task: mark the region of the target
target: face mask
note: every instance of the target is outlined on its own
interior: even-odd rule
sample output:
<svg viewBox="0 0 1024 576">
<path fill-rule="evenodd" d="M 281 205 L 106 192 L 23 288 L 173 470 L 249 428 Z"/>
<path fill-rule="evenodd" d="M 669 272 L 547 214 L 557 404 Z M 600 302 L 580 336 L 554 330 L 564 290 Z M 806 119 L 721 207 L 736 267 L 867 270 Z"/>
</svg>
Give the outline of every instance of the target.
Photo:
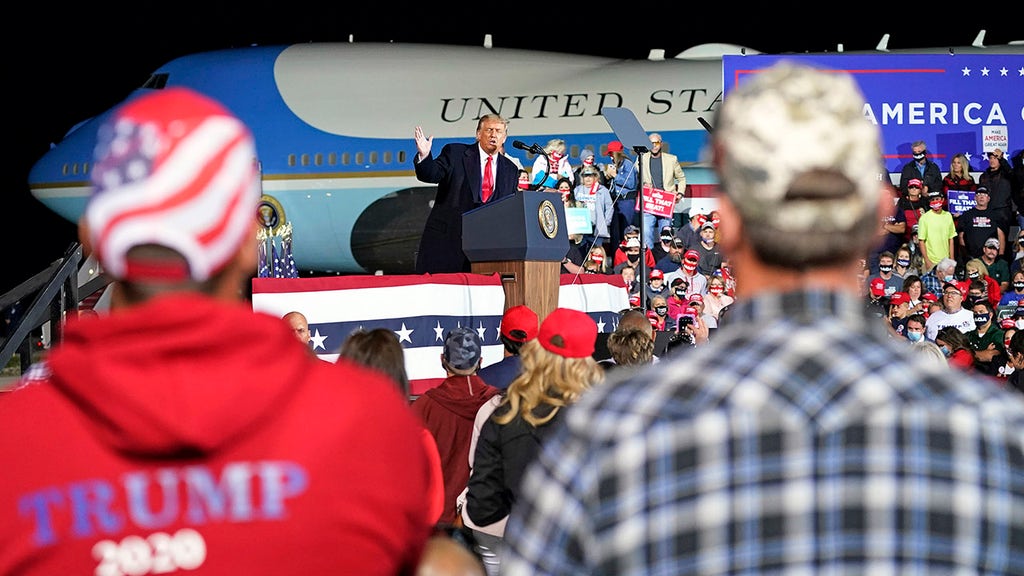
<svg viewBox="0 0 1024 576">
<path fill-rule="evenodd" d="M 1016 291 L 1021 292 L 1019 291 L 1024 291 L 1024 282 L 1014 282 L 1013 285 Z"/>
<path fill-rule="evenodd" d="M 896 264 L 902 267 L 906 267 L 910 265 L 910 260 L 904 259 L 898 259 L 897 261 L 896 259 Z"/>
<path fill-rule="evenodd" d="M 711 293 L 717 296 L 718 295 L 722 294 L 724 292 L 724 288 L 719 286 L 713 286 L 709 288 L 710 293 Z"/>
<path fill-rule="evenodd" d="M 925 150 L 920 153 L 913 154 L 913 156 L 914 160 L 919 161 L 919 162 L 925 159 L 927 155 L 927 150 Z"/>
<path fill-rule="evenodd" d="M 674 293 L 675 293 L 675 295 L 681 299 L 685 298 L 686 294 L 686 290 L 682 289 L 676 289 Z"/>
<path fill-rule="evenodd" d="M 908 331 L 907 336 L 910 341 L 915 342 L 921 341 L 923 337 L 923 332 L 912 332 Z"/>
<path fill-rule="evenodd" d="M 638 261 L 639 257 L 639 253 L 634 254 L 632 253 L 627 253 L 627 259 L 632 262 L 634 262 Z"/>
<path fill-rule="evenodd" d="M 947 275 L 943 278 L 945 282 L 953 282 L 954 280 L 954 276 L 952 275 Z"/>
<path fill-rule="evenodd" d="M 682 268 L 689 274 L 693 274 L 697 268 L 697 264 L 684 260 L 682 264 Z"/>
<path fill-rule="evenodd" d="M 667 306 L 658 306 L 654 308 L 655 312 L 660 316 L 664 316 L 667 314 L 667 310 L 668 310 Z"/>
<path fill-rule="evenodd" d="M 950 351 L 948 347 L 944 345 L 940 347 L 941 352 L 942 350 L 943 355 L 948 357 L 950 355 Z"/>
<path fill-rule="evenodd" d="M 892 266 L 880 266 L 879 269 L 880 272 L 886 274 L 892 272 L 893 268 Z"/>
<path fill-rule="evenodd" d="M 938 210 L 942 208 L 942 201 L 940 200 L 941 201 L 931 202 L 929 204 L 932 210 Z"/>
<path fill-rule="evenodd" d="M 976 279 L 980 277 L 980 272 L 974 271 L 968 273 L 968 277 L 972 279 Z"/>
<path fill-rule="evenodd" d="M 975 324 L 980 327 L 988 322 L 990 318 L 990 314 L 974 314 L 974 320 Z"/>
</svg>

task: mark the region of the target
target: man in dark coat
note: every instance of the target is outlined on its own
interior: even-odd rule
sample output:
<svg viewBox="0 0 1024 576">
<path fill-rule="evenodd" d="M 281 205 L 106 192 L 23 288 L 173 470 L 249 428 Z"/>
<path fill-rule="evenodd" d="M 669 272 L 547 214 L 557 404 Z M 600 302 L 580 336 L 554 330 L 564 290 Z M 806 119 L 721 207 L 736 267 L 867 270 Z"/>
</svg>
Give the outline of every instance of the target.
<svg viewBox="0 0 1024 576">
<path fill-rule="evenodd" d="M 481 116 L 478 122 L 475 144 L 450 143 L 444 146 L 436 159 L 431 155 L 432 137 L 425 136 L 421 127 L 414 128 L 417 154 L 414 160 L 415 172 L 420 181 L 438 184 L 433 206 L 428 216 L 416 258 L 416 274 L 437 273 L 470 272 L 470 263 L 462 249 L 462 215 L 469 210 L 514 194 L 518 184 L 518 167 L 501 152 L 507 135 L 508 120 L 495 114 Z M 488 167 L 490 172 L 490 189 L 485 192 L 484 185 L 488 183 L 485 172 Z"/>
<path fill-rule="evenodd" d="M 943 176 L 939 167 L 935 162 L 929 159 L 925 141 L 914 141 L 911 148 L 913 156 L 913 160 L 907 163 L 902 167 L 899 185 L 900 193 L 906 196 L 909 183 L 911 179 L 919 179 L 923 182 L 922 195 L 927 196 L 931 193 L 942 193 L 942 182 Z"/>
</svg>

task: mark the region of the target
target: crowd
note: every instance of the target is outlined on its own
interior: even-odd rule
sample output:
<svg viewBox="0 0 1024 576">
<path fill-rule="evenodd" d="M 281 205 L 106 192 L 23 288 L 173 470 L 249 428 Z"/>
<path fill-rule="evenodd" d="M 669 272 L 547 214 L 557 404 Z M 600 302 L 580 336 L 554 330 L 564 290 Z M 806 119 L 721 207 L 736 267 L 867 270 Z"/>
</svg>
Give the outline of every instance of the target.
<svg viewBox="0 0 1024 576">
<path fill-rule="evenodd" d="M 259 196 L 251 134 L 221 105 L 184 89 L 161 90 L 129 102 L 104 125 L 96 152 L 93 192 L 80 228 L 83 242 L 117 281 L 109 315 L 72 320 L 42 369 L 0 399 L 0 457 L 9 472 L 0 477 L 0 573 L 155 573 L 192 570 L 213 574 L 332 573 L 446 575 L 796 573 L 1024 573 L 1024 301 L 1024 233 L 1006 216 L 1004 200 L 1024 208 L 1011 166 L 998 150 L 975 192 L 977 213 L 949 214 L 942 186 L 970 187 L 962 160 L 944 179 L 919 142 L 896 187 L 879 182 L 878 129 L 862 117 L 863 99 L 850 76 L 782 62 L 738 86 L 717 112 L 711 150 L 723 192 L 715 212 L 692 211 L 669 221 L 636 213 L 636 188 L 650 180 L 681 197 L 686 178 L 655 132 L 640 175 L 620 142 L 608 143 L 609 164 L 597 165 L 591 151 L 576 168 L 565 157 L 564 142 L 550 141 L 550 190 L 591 216 L 591 233 L 572 234 L 564 272 L 620 275 L 630 295 L 599 362 L 598 324 L 583 312 L 559 307 L 542 319 L 524 305 L 506 309 L 500 326 L 503 360 L 484 369 L 480 336 L 474 329 L 455 328 L 442 337 L 443 383 L 411 399 L 401 344 L 390 330 L 353 331 L 332 364 L 310 355 L 308 322 L 299 310 L 276 319 L 247 310 L 240 288 L 255 268 L 255 203 Z M 434 158 L 429 137 L 416 127 L 417 175 L 440 186 L 425 237 L 435 248 L 453 246 L 452 218 L 462 210 L 515 192 L 520 171 L 501 153 L 508 121 L 489 114 L 479 121 L 476 145 L 448 145 Z M 419 253 L 418 267 L 462 269 L 464 254 Z"/>
</svg>

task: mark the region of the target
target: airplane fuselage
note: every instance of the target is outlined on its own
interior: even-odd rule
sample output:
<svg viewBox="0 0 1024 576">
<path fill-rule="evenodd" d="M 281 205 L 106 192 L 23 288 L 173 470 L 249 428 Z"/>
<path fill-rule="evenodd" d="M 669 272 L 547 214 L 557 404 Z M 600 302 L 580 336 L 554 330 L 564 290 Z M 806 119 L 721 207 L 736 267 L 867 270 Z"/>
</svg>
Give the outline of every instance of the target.
<svg viewBox="0 0 1024 576">
<path fill-rule="evenodd" d="M 300 270 L 399 273 L 412 271 L 412 256 L 436 188 L 416 180 L 412 167 L 414 126 L 423 125 L 437 152 L 445 143 L 471 141 L 480 115 L 495 111 L 510 120 L 509 138 L 544 144 L 551 138 L 564 138 L 573 158 L 585 147 L 601 156 L 608 141 L 617 139 L 599 110 L 606 106 L 632 109 L 645 130 L 660 132 L 672 153 L 678 155 L 692 185 L 715 183 L 707 167 L 698 165 L 707 133 L 696 118 L 710 117 L 721 99 L 721 61 L 640 61 L 496 48 L 402 44 L 323 43 L 221 50 L 174 59 L 154 72 L 147 84 L 128 97 L 166 86 L 190 86 L 221 101 L 251 127 L 256 138 L 264 193 L 275 197 L 294 226 L 294 256 Z M 96 129 L 110 111 L 83 123 L 37 163 L 30 175 L 32 194 L 68 220 L 77 220 L 87 199 L 89 167 Z M 508 148 L 529 169 L 534 156 Z"/>
</svg>

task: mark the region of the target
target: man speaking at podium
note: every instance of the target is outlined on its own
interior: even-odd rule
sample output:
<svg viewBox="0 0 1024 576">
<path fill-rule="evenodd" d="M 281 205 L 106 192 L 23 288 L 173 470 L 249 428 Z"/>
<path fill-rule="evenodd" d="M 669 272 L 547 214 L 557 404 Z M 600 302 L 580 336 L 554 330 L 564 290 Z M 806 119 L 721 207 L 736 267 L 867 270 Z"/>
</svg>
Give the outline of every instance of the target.
<svg viewBox="0 0 1024 576">
<path fill-rule="evenodd" d="M 508 120 L 496 114 L 486 114 L 478 121 L 475 144 L 450 143 L 444 146 L 436 158 L 431 156 L 432 137 L 425 136 L 421 126 L 416 126 L 414 134 L 417 150 L 414 165 L 417 178 L 423 182 L 437 184 L 437 192 L 421 238 L 416 259 L 416 274 L 471 272 L 471 264 L 462 249 L 462 216 L 464 212 L 514 194 L 518 184 L 518 168 L 502 151 L 507 135 Z"/>
</svg>

